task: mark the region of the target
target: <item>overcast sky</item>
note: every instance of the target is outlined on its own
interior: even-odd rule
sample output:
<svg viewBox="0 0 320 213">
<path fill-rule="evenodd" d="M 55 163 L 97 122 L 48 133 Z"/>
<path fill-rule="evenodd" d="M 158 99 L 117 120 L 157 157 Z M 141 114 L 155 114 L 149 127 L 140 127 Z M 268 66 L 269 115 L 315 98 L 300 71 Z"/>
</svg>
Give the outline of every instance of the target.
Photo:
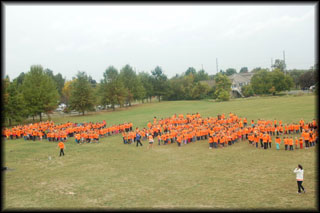
<svg viewBox="0 0 320 213">
<path fill-rule="evenodd" d="M 49 4 L 39 5 L 5 4 L 5 73 L 12 79 L 16 77 L 22 72 L 28 72 L 31 65 L 39 64 L 46 68 L 53 70 L 54 74 L 60 73 L 69 80 L 79 71 L 85 71 L 99 82 L 103 77 L 103 73 L 108 66 L 112 65 L 119 70 L 127 64 L 135 68 L 137 72 L 145 71 L 149 72 L 158 65 L 162 67 L 165 74 L 170 77 L 185 71 L 191 66 L 198 70 L 203 66 L 204 70 L 210 74 L 216 74 L 216 58 L 218 58 L 218 65 L 219 69 L 235 68 L 239 73 L 240 68 L 246 66 L 250 70 L 256 67 L 270 68 L 272 59 L 283 59 L 283 51 L 285 51 L 285 58 L 288 69 L 307 69 L 315 64 L 315 4 L 277 4 L 257 5 L 247 3 L 242 5 L 228 4 L 185 4 L 177 5 L 153 4 L 149 5 L 137 4 L 103 4 L 83 5 Z"/>
</svg>

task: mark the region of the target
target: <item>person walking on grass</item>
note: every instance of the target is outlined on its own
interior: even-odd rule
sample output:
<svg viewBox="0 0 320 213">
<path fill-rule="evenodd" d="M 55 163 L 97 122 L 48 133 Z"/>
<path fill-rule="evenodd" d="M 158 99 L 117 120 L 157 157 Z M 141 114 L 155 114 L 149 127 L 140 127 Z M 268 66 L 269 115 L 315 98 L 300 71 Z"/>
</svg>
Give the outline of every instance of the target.
<svg viewBox="0 0 320 213">
<path fill-rule="evenodd" d="M 296 173 L 296 177 L 298 188 L 298 192 L 296 192 L 300 194 L 301 192 L 301 188 L 305 194 L 305 192 L 306 192 L 303 186 L 302 187 L 303 177 L 304 171 L 302 166 L 299 163 L 298 168 L 295 168 L 293 172 Z"/>
<path fill-rule="evenodd" d="M 63 142 L 61 140 L 58 144 L 58 148 L 60 148 L 60 155 L 59 156 L 63 155 L 64 157 L 64 152 L 65 146 Z"/>
<path fill-rule="evenodd" d="M 137 142 L 136 147 L 138 147 L 139 143 L 142 147 L 142 144 L 140 140 L 141 139 L 141 135 L 138 133 L 136 133 L 136 140 Z"/>
</svg>

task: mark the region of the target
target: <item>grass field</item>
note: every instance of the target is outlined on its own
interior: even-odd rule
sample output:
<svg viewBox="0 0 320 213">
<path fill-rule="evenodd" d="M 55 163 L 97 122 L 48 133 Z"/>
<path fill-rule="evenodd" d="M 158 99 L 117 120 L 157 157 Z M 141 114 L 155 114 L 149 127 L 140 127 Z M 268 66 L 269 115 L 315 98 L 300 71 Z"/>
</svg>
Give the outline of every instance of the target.
<svg viewBox="0 0 320 213">
<path fill-rule="evenodd" d="M 136 209 L 192 209 L 196 208 L 217 210 L 222 209 L 303 209 L 314 210 L 318 207 L 317 190 L 317 146 L 306 150 L 284 151 L 282 144 L 281 150 L 275 150 L 274 143 L 272 149 L 264 150 L 254 148 L 245 141 L 223 149 L 208 150 L 208 141 L 201 141 L 178 148 L 176 144 L 164 146 L 155 145 L 154 150 L 147 150 L 147 142 L 143 141 L 144 146 L 136 148 L 134 144 L 124 146 L 120 135 L 104 138 L 97 144 L 76 145 L 72 137 L 66 144 L 65 156 L 60 158 L 56 142 L 31 142 L 22 140 L 4 141 L 4 165 L 14 170 L 3 173 L 3 209 L 27 208 L 46 209 L 119 209 L 123 208 Z M 79 116 L 55 118 L 56 124 L 68 121 L 77 122 L 96 122 L 105 119 L 109 125 L 132 121 L 134 126 L 143 127 L 156 116 L 160 119 L 176 113 L 200 113 L 203 117 L 232 112 L 241 117 L 247 117 L 248 121 L 260 119 L 276 119 L 285 122 L 298 122 L 302 117 L 307 122 L 316 117 L 316 96 L 308 95 L 295 97 L 291 96 L 242 99 L 236 99 L 228 102 L 198 101 L 184 101 L 153 103 L 136 106 L 123 110 Z M 295 177 L 293 170 L 300 162 L 305 168 L 305 179 L 303 184 L 308 193 L 298 195 Z"/>
</svg>

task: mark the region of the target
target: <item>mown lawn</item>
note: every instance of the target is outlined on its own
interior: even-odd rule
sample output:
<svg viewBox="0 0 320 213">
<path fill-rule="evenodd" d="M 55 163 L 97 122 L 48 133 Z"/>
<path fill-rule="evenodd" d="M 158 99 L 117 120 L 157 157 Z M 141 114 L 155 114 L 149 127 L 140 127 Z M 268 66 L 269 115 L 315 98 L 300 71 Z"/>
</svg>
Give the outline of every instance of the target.
<svg viewBox="0 0 320 213">
<path fill-rule="evenodd" d="M 178 148 L 176 144 L 164 146 L 155 145 L 154 150 L 147 150 L 147 142 L 143 141 L 143 147 L 137 147 L 133 144 L 124 146 L 120 135 L 101 139 L 100 144 L 89 144 L 77 145 L 72 137 L 66 144 L 65 156 L 60 158 L 56 142 L 33 142 L 20 140 L 4 141 L 3 164 L 12 169 L 3 173 L 3 209 L 83 209 L 87 208 L 92 209 L 193 209 L 197 208 L 206 209 L 302 209 L 315 210 L 317 206 L 317 146 L 306 150 L 284 151 L 282 144 L 281 150 L 275 150 L 274 143 L 272 149 L 264 150 L 254 148 L 244 141 L 223 149 L 208 150 L 208 141 L 201 141 Z M 218 103 L 211 101 L 184 101 L 153 103 L 136 106 L 123 110 L 79 116 L 55 118 L 56 124 L 68 121 L 77 122 L 96 122 L 105 119 L 108 125 L 131 122 L 136 126 L 143 127 L 155 117 L 162 118 L 178 113 L 200 113 L 203 117 L 232 112 L 241 117 L 247 117 L 248 121 L 252 119 L 276 119 L 284 122 L 298 122 L 302 117 L 306 122 L 316 118 L 316 97 L 309 95 L 296 97 L 290 96 L 241 99 Z M 308 193 L 298 195 L 295 177 L 293 170 L 299 164 L 303 164 L 305 171 L 305 179 L 303 183 Z"/>
</svg>

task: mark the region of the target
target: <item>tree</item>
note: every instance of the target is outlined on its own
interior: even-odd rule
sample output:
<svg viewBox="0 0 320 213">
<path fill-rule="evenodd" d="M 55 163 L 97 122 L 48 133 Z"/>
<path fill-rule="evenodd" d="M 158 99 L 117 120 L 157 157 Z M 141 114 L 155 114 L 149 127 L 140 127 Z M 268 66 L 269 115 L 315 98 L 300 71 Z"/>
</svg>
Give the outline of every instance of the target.
<svg viewBox="0 0 320 213">
<path fill-rule="evenodd" d="M 66 80 L 62 76 L 59 72 L 58 75 L 57 73 L 54 77 L 53 75 L 53 78 L 56 84 L 58 92 L 61 98 L 60 98 L 62 102 L 62 90 L 64 86 Z"/>
<path fill-rule="evenodd" d="M 145 72 L 140 72 L 138 76 L 139 79 L 141 83 L 145 90 L 145 96 L 142 98 L 146 98 L 148 100 L 149 97 L 150 101 L 151 103 L 151 99 L 154 93 L 153 89 L 153 85 L 152 80 L 153 80 L 149 73 Z"/>
<path fill-rule="evenodd" d="M 153 79 L 154 91 L 154 93 L 158 98 L 159 103 L 161 99 L 161 96 L 165 95 L 167 91 L 167 77 L 163 72 L 161 68 L 162 67 L 157 66 L 154 70 L 151 71 Z"/>
<path fill-rule="evenodd" d="M 13 79 L 17 81 L 17 85 L 21 86 L 23 82 L 25 77 L 25 73 L 24 72 L 20 73 L 20 75 L 15 79 Z"/>
<path fill-rule="evenodd" d="M 64 86 L 66 79 L 65 81 L 65 77 L 64 79 L 60 73 L 59 73 L 55 75 L 54 76 L 53 71 L 47 68 L 47 69 L 44 70 L 44 73 L 54 80 L 56 87 L 58 91 L 60 97 L 60 101 L 62 101 L 63 97 L 62 99 L 62 90 Z"/>
<path fill-rule="evenodd" d="M 240 73 L 248 73 L 248 68 L 246 67 L 242 67 L 239 72 Z"/>
<path fill-rule="evenodd" d="M 200 82 L 196 82 L 198 83 L 195 83 L 195 85 L 192 89 L 192 99 L 203 99 L 207 97 L 209 90 L 210 89 L 208 85 L 206 84 L 201 84 Z"/>
<path fill-rule="evenodd" d="M 226 75 L 229 76 L 233 75 L 233 74 L 237 73 L 236 70 L 237 69 L 232 68 L 228 68 L 226 71 Z"/>
<path fill-rule="evenodd" d="M 91 84 L 89 80 L 89 78 L 85 72 L 81 72 L 79 71 L 74 81 L 72 82 L 71 87 L 70 108 L 77 111 L 82 113 L 83 116 L 85 112 L 86 111 L 93 110 L 94 108 L 95 98 L 93 94 L 93 89 Z"/>
<path fill-rule="evenodd" d="M 256 73 L 261 70 L 263 69 L 261 67 L 258 67 L 254 68 L 252 71 L 251 69 L 251 73 Z"/>
<path fill-rule="evenodd" d="M 101 82 L 100 88 L 101 100 L 101 104 L 104 106 L 108 104 L 111 104 L 112 109 L 115 110 L 115 105 L 118 104 L 121 106 L 123 105 L 125 100 L 127 96 L 127 90 L 121 80 L 118 72 L 117 69 L 112 66 L 109 66 L 103 74 L 104 78 Z"/>
<path fill-rule="evenodd" d="M 300 88 L 304 89 L 308 89 L 310 86 L 315 85 L 317 77 L 316 79 L 316 71 L 314 70 L 310 70 L 302 74 L 299 78 L 299 82 Z"/>
<path fill-rule="evenodd" d="M 184 76 L 182 76 L 176 75 L 168 81 L 168 90 L 166 94 L 164 95 L 164 99 L 169 100 L 180 100 L 185 99 L 184 87 L 183 86 Z"/>
<path fill-rule="evenodd" d="M 218 73 L 215 78 L 215 84 L 216 82 L 215 89 L 215 97 L 217 97 L 217 100 L 220 101 L 226 101 L 230 99 L 231 84 L 232 84 L 230 80 L 227 76 L 220 73 Z"/>
<path fill-rule="evenodd" d="M 22 90 L 23 98 L 26 104 L 27 108 L 29 114 L 33 116 L 39 115 L 41 122 L 42 118 L 42 113 L 46 113 L 49 114 L 52 110 L 56 108 L 58 104 L 59 96 L 55 83 L 52 78 L 45 73 L 41 65 L 35 65 L 30 67 L 30 71 L 25 75 L 22 86 Z"/>
<path fill-rule="evenodd" d="M 274 89 L 268 91 L 271 93 L 272 93 L 274 96 L 276 92 L 278 92 L 288 90 L 293 86 L 293 81 L 291 77 L 292 76 L 286 75 L 277 68 L 276 68 L 271 72 L 269 73 L 270 77 L 272 80 L 272 86 L 270 89 L 273 87 L 274 87 Z"/>
<path fill-rule="evenodd" d="M 136 98 L 141 96 L 141 93 L 139 94 L 135 93 L 139 91 L 140 93 L 142 90 L 141 88 L 137 89 L 136 87 L 138 86 L 138 79 L 136 74 L 133 69 L 130 65 L 126 65 L 121 69 L 120 74 L 120 78 L 124 85 L 124 86 L 127 90 L 127 94 L 126 101 L 129 106 L 131 106 L 131 102 Z"/>
<path fill-rule="evenodd" d="M 205 80 L 209 80 L 209 76 L 208 73 L 204 72 L 206 71 L 202 69 L 200 70 L 196 73 L 194 81 L 197 82 Z"/>
<path fill-rule="evenodd" d="M 252 87 L 251 84 L 250 84 L 243 86 L 241 89 L 242 94 L 246 97 L 249 97 L 254 95 L 254 92 Z"/>
<path fill-rule="evenodd" d="M 6 82 L 6 87 L 7 97 L 4 101 L 4 113 L 5 117 L 8 121 L 10 127 L 12 125 L 12 121 L 18 121 L 20 122 L 27 117 L 26 108 L 26 106 L 23 97 L 22 93 L 18 91 L 17 86 L 17 81 L 13 81 L 15 82 Z"/>
<path fill-rule="evenodd" d="M 306 72 L 308 71 L 306 70 L 299 70 L 293 69 L 295 70 L 288 70 L 288 73 L 292 78 L 294 82 L 295 88 L 298 89 L 299 87 L 299 80 L 300 76 Z"/>
<path fill-rule="evenodd" d="M 191 74 L 195 76 L 196 74 L 196 69 L 192 67 L 189 67 L 185 73 L 185 75 L 190 75 Z"/>
<path fill-rule="evenodd" d="M 286 65 L 284 60 L 276 59 L 274 64 L 272 66 L 273 69 L 277 69 L 276 68 L 283 72 L 285 71 Z"/>
<path fill-rule="evenodd" d="M 269 71 L 265 69 L 261 69 L 254 74 L 251 79 L 251 85 L 253 90 L 255 94 L 268 94 L 271 92 L 269 91 L 272 86 L 272 80 L 270 75 L 268 74 L 270 73 Z"/>
<path fill-rule="evenodd" d="M 69 106 L 69 102 L 71 95 L 71 86 L 75 80 L 76 79 L 68 81 L 64 84 L 64 86 L 62 90 L 62 99 L 63 103 L 65 103 L 67 107 Z"/>
</svg>

